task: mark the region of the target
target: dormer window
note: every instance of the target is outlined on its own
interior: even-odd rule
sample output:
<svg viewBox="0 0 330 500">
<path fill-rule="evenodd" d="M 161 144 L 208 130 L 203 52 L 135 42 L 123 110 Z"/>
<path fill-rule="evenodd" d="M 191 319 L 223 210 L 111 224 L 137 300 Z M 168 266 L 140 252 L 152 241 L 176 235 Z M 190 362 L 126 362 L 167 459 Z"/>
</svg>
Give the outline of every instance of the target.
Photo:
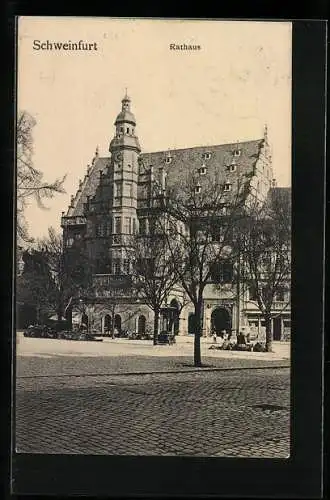
<svg viewBox="0 0 330 500">
<path fill-rule="evenodd" d="M 224 191 L 231 191 L 232 185 L 228 182 L 226 182 L 224 186 Z"/>
<path fill-rule="evenodd" d="M 206 153 L 203 153 L 202 157 L 204 158 L 202 159 L 209 160 L 211 157 L 211 153 L 209 152 L 205 152 Z"/>
<path fill-rule="evenodd" d="M 195 194 L 199 194 L 201 191 L 201 187 L 202 186 L 199 185 L 195 186 L 195 191 L 194 189 L 195 193 Z"/>
<path fill-rule="evenodd" d="M 165 163 L 169 164 L 170 162 L 171 164 L 172 158 L 171 156 L 167 156 L 165 160 Z"/>
<path fill-rule="evenodd" d="M 236 170 L 236 165 L 237 164 L 234 163 L 230 164 L 228 168 L 230 172 L 235 172 Z"/>
<path fill-rule="evenodd" d="M 241 150 L 240 149 L 236 149 L 234 152 L 234 157 L 240 157 L 241 155 Z"/>
<path fill-rule="evenodd" d="M 206 167 L 203 165 L 203 166 L 199 168 L 199 174 L 201 175 L 205 175 L 207 171 Z"/>
</svg>

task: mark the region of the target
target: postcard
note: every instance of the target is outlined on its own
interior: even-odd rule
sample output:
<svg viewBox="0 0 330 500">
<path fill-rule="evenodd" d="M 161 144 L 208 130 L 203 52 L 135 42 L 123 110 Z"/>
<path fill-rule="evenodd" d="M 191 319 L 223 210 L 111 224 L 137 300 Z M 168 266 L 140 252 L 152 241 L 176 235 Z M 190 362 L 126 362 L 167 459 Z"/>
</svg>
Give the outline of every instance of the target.
<svg viewBox="0 0 330 500">
<path fill-rule="evenodd" d="M 291 450 L 291 319 L 292 21 L 266 21 L 61 17 L 23 17 L 18 18 L 17 79 L 17 182 L 15 454 L 88 455 L 113 457 L 240 458 L 290 460 Z"/>
</svg>

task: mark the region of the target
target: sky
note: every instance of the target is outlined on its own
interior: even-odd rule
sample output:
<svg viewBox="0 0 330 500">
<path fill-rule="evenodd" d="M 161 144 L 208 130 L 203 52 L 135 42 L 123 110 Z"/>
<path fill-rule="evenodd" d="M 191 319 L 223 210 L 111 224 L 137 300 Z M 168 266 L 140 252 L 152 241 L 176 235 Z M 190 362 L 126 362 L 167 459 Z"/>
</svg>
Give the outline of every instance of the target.
<svg viewBox="0 0 330 500">
<path fill-rule="evenodd" d="M 60 230 L 61 211 L 67 211 L 71 195 L 75 194 L 98 145 L 100 156 L 108 156 L 109 143 L 114 134 L 114 121 L 121 108 L 121 101 L 126 89 L 132 101 L 131 108 L 137 120 L 136 130 L 143 152 L 207 145 L 213 145 L 261 138 L 266 123 L 272 151 L 274 175 L 279 186 L 291 186 L 291 22 L 173 20 L 51 17 L 20 17 L 18 25 L 18 62 L 17 108 L 32 113 L 38 124 L 33 128 L 34 150 L 34 166 L 44 174 L 44 179 L 50 181 L 66 175 L 64 187 L 67 193 L 46 201 L 47 210 L 42 210 L 32 201 L 26 212 L 30 234 L 34 237 L 45 236 L 50 225 Z M 64 51 L 34 50 L 34 40 L 54 42 L 96 42 L 97 50 L 85 51 Z M 200 45 L 201 49 L 194 51 L 169 50 L 172 43 Z"/>
</svg>

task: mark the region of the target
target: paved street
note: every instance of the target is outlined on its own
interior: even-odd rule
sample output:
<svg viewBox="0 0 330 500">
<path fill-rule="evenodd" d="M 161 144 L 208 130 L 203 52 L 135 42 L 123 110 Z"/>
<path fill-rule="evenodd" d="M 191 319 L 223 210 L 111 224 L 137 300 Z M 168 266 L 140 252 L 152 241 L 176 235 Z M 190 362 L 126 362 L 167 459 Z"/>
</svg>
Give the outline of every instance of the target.
<svg viewBox="0 0 330 500">
<path fill-rule="evenodd" d="M 24 358 L 19 358 L 18 371 L 22 378 L 17 378 L 16 399 L 16 447 L 18 452 L 130 455 L 165 455 L 286 458 L 289 454 L 289 382 L 290 376 L 288 368 L 252 369 L 248 368 L 205 372 L 156 373 L 147 375 L 103 374 L 104 367 L 100 370 L 74 376 L 75 369 L 69 375 L 63 359 L 55 360 L 55 364 L 62 363 L 62 371 L 55 377 L 39 368 L 38 374 L 28 371 L 26 358 L 24 367 L 20 364 Z M 51 367 L 54 360 L 42 358 Z M 31 365 L 36 358 L 30 358 Z M 96 357 L 93 364 L 99 364 Z"/>
</svg>

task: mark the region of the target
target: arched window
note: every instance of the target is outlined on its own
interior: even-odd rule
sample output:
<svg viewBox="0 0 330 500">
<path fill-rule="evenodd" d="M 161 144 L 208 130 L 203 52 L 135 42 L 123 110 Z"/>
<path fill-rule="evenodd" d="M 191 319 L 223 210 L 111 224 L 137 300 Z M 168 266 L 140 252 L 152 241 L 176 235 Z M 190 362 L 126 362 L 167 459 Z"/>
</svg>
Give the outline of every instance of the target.
<svg viewBox="0 0 330 500">
<path fill-rule="evenodd" d="M 146 330 L 146 317 L 144 315 L 140 315 L 138 318 L 138 333 L 140 334 L 144 334 Z"/>
</svg>

